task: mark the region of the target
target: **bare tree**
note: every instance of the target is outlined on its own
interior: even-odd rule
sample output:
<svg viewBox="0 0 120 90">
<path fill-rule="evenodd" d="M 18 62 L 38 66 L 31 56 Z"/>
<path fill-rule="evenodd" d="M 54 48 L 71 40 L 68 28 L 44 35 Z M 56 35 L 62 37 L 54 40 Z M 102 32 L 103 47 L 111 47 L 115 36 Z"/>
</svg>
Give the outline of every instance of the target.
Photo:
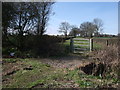
<svg viewBox="0 0 120 90">
<path fill-rule="evenodd" d="M 93 21 L 93 24 L 97 25 L 96 26 L 96 34 L 99 34 L 103 32 L 103 21 L 100 19 L 99 18 L 95 18 Z"/>
<path fill-rule="evenodd" d="M 69 23 L 67 22 L 61 22 L 60 26 L 59 27 L 59 31 L 60 33 L 64 33 L 65 37 L 67 37 L 68 31 L 69 31 L 71 27 Z"/>
<path fill-rule="evenodd" d="M 69 34 L 70 35 L 74 36 L 75 38 L 76 36 L 76 35 L 80 34 L 80 29 L 74 25 L 72 27 L 71 25 L 71 30 Z"/>
<path fill-rule="evenodd" d="M 7 29 L 8 29 L 9 26 L 10 28 L 10 22 L 14 19 L 15 11 L 14 4 L 9 2 L 2 2 L 2 28 L 3 38 L 4 36 L 6 40 L 6 38 L 8 33 Z"/>
<path fill-rule="evenodd" d="M 49 19 L 49 15 L 51 14 L 51 6 L 55 3 L 53 2 L 46 2 L 49 0 L 44 0 L 43 2 L 39 3 L 35 3 L 37 15 L 36 18 L 37 23 L 36 28 L 37 26 L 37 33 L 36 31 L 37 35 L 41 35 L 42 36 L 46 30 L 47 23 Z"/>
<path fill-rule="evenodd" d="M 83 34 L 85 35 L 83 36 L 89 36 L 90 37 L 94 34 L 96 30 L 96 26 L 91 22 L 85 22 L 80 25 L 80 29 L 82 33 Z"/>
<path fill-rule="evenodd" d="M 8 15 L 13 16 L 14 16 L 14 19 L 7 20 L 10 22 L 7 22 L 4 20 L 3 21 L 4 26 L 7 27 L 5 26 L 10 27 L 6 29 L 10 32 L 6 32 L 12 34 L 17 34 L 17 36 L 16 41 L 18 42 L 16 46 L 22 51 L 24 44 L 25 39 L 24 36 L 25 35 L 33 32 L 34 33 L 38 35 L 43 35 L 43 34 L 45 31 L 46 26 L 49 19 L 50 12 L 51 10 L 51 5 L 55 2 L 47 2 L 47 0 L 42 1 L 44 2 L 37 2 L 39 3 L 33 2 L 18 2 L 10 3 L 10 6 L 14 6 L 12 7 L 15 8 L 15 12 L 14 12 Z M 10 10 L 6 7 L 5 10 L 6 12 L 4 13 L 5 15 L 8 10 L 8 14 Z M 6 15 L 5 19 L 9 17 L 10 16 Z M 13 43 L 15 42 L 10 41 Z M 7 4 L 6 6 L 8 6 Z"/>
<path fill-rule="evenodd" d="M 34 8 L 33 3 L 27 2 L 15 2 L 14 5 L 15 5 L 14 8 L 16 8 L 15 19 L 11 21 L 10 30 L 12 29 L 13 33 L 16 34 L 17 34 L 16 41 L 19 42 L 15 44 L 17 44 L 17 48 L 22 51 L 23 51 L 24 47 L 23 49 L 24 45 L 25 41 L 24 43 L 25 40 L 24 35 L 26 35 L 29 31 L 34 29 L 35 26 L 34 25 L 33 21 L 35 17 L 36 13 L 34 10 Z"/>
</svg>

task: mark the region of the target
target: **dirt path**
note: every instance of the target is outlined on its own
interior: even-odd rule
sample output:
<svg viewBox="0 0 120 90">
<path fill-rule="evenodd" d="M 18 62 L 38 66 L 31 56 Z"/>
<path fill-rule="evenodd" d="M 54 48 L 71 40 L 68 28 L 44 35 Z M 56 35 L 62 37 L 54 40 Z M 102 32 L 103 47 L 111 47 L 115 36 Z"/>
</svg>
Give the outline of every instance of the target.
<svg viewBox="0 0 120 90">
<path fill-rule="evenodd" d="M 91 62 L 92 62 L 92 61 L 91 57 L 81 56 L 83 55 L 78 55 L 72 54 L 74 55 L 65 56 L 67 57 L 55 58 L 51 58 L 37 59 L 38 60 L 43 63 L 48 64 L 51 66 L 55 67 L 56 68 L 67 68 L 71 70 L 75 70 L 73 69 L 78 68 L 87 64 Z M 68 84 L 64 86 L 60 86 L 63 88 L 68 88 L 66 87 L 71 88 L 69 87 L 74 88 L 79 88 L 79 85 L 74 82 L 75 81 L 69 80 L 70 81 L 61 81 L 65 83 L 65 82 Z M 37 88 L 39 87 L 39 85 L 36 87 L 34 88 Z"/>
<path fill-rule="evenodd" d="M 54 67 L 59 68 L 66 68 L 73 69 L 77 67 L 78 68 L 81 66 L 83 66 L 91 62 L 92 61 L 91 57 L 81 56 L 82 55 L 77 55 L 73 54 L 75 55 L 70 55 L 65 57 L 57 58 L 51 58 L 37 59 L 38 60 L 46 64 L 48 64 Z"/>
</svg>

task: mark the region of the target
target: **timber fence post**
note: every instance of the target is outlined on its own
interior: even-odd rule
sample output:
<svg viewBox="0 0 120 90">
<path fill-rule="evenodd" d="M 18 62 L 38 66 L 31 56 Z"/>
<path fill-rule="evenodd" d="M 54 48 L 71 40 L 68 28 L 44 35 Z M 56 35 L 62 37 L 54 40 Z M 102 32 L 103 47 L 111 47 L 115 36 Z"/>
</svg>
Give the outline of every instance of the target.
<svg viewBox="0 0 120 90">
<path fill-rule="evenodd" d="M 94 39 L 90 38 L 90 53 L 93 49 L 93 40 Z"/>
<path fill-rule="evenodd" d="M 108 46 L 108 38 L 106 41 L 106 45 Z"/>
<path fill-rule="evenodd" d="M 73 54 L 74 49 L 73 42 L 73 38 L 71 36 L 70 41 L 70 52 L 72 52 Z"/>
</svg>

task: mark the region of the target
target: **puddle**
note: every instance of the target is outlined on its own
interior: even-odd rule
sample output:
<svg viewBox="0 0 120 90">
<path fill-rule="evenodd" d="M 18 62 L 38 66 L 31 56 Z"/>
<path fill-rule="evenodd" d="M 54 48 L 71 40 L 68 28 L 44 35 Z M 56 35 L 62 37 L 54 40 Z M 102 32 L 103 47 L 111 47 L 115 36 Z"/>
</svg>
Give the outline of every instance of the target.
<svg viewBox="0 0 120 90">
<path fill-rule="evenodd" d="M 91 64 L 85 65 L 86 66 L 79 68 L 83 71 L 85 71 L 83 72 L 89 75 L 99 76 L 100 74 L 102 76 L 105 70 L 106 65 L 101 63 L 97 64 L 93 63 L 89 63 Z"/>
<path fill-rule="evenodd" d="M 80 68 L 81 70 L 85 72 L 85 73 L 89 75 L 92 74 L 93 70 L 96 66 L 96 64 L 95 63 L 91 63 L 87 65 L 85 65 L 85 66 Z"/>
</svg>

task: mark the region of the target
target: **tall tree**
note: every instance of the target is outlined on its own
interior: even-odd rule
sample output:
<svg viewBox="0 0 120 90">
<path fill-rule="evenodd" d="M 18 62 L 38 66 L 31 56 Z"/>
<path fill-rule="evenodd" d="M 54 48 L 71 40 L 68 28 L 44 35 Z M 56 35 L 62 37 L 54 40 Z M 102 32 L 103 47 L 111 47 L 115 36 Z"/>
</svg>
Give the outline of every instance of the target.
<svg viewBox="0 0 120 90">
<path fill-rule="evenodd" d="M 17 10 L 16 9 L 17 13 L 16 11 L 15 21 L 12 21 L 13 24 L 14 22 L 13 26 L 10 27 L 13 27 L 16 32 L 20 35 L 21 35 L 21 36 L 25 34 L 31 30 L 34 30 L 35 26 L 35 24 L 34 19 L 36 15 L 35 8 L 34 4 L 29 2 L 18 2 L 20 3 L 15 3 L 15 6 L 17 7 L 15 7 Z"/>
<path fill-rule="evenodd" d="M 34 12 L 34 8 L 33 3 L 27 2 L 15 2 L 14 4 L 14 8 L 16 8 L 15 19 L 11 21 L 10 30 L 12 29 L 12 33 L 14 34 L 18 34 L 17 35 L 16 39 L 17 43 L 15 43 L 17 47 L 20 51 L 23 51 L 24 49 L 25 40 L 24 35 L 26 35 L 29 31 L 33 29 L 34 31 L 34 25 L 35 27 L 34 22 L 35 21 L 33 21 L 36 14 L 36 12 Z M 13 43 L 15 42 L 10 41 Z"/>
<path fill-rule="evenodd" d="M 103 21 L 100 19 L 99 18 L 95 18 L 93 21 L 93 24 L 97 25 L 96 26 L 96 34 L 99 34 L 103 32 Z"/>
<path fill-rule="evenodd" d="M 9 26 L 8 26 L 9 28 L 5 29 L 9 31 L 6 33 L 10 33 L 18 35 L 17 36 L 16 41 L 17 39 L 18 44 L 16 45 L 19 49 L 19 50 L 23 51 L 22 50 L 24 46 L 24 42 L 25 40 L 24 35 L 31 33 L 42 35 L 43 35 L 43 34 L 45 31 L 46 26 L 48 21 L 51 9 L 51 7 L 53 3 L 54 2 L 50 2 L 45 1 L 41 2 L 37 2 L 39 3 L 33 2 L 18 2 L 10 3 L 10 6 L 14 6 L 12 7 L 15 8 L 15 12 L 14 12 L 10 15 L 14 16 L 14 21 L 13 19 L 8 22 Z M 2 21 L 5 23 L 6 23 L 5 20 Z M 7 8 L 5 9 L 6 11 L 7 13 Z M 6 14 L 5 12 L 4 14 Z M 4 24 L 6 25 L 8 24 Z"/>
<path fill-rule="evenodd" d="M 61 22 L 60 26 L 59 27 L 59 31 L 60 33 L 64 33 L 65 37 L 67 37 L 68 31 L 69 31 L 71 27 L 69 23 L 67 22 Z"/>
<path fill-rule="evenodd" d="M 89 36 L 90 37 L 95 33 L 96 29 L 96 25 L 95 25 L 91 22 L 85 22 L 80 25 L 80 30 L 85 33 L 81 33 L 84 34 L 84 36 Z"/>
<path fill-rule="evenodd" d="M 15 19 L 9 22 L 9 24 L 12 23 L 10 26 L 10 30 L 11 28 L 14 34 L 15 32 L 22 35 L 23 34 L 25 34 L 29 32 L 33 32 L 37 34 L 43 35 L 43 34 L 45 31 L 47 24 L 48 21 L 50 16 L 49 16 L 51 12 L 51 7 L 53 3 L 54 5 L 54 2 L 47 2 L 47 0 L 42 1 L 44 2 L 20 2 L 10 3 L 11 6 L 15 6 L 12 8 L 16 8 L 14 9 L 17 11 L 12 14 L 13 15 Z M 8 11 L 7 9 L 4 10 Z M 5 11 L 4 15 L 6 13 Z M 12 10 L 11 8 L 10 10 Z M 9 15 L 8 13 L 7 15 Z M 5 20 L 4 21 L 5 23 Z"/>
<path fill-rule="evenodd" d="M 3 37 L 7 37 L 8 30 L 7 32 L 8 27 L 10 27 L 10 22 L 14 19 L 15 11 L 14 4 L 10 2 L 2 2 L 2 29 Z"/>
<path fill-rule="evenodd" d="M 47 23 L 49 19 L 50 13 L 51 15 L 51 11 L 52 5 L 55 3 L 53 2 L 47 2 L 47 0 L 42 1 L 44 2 L 39 3 L 35 3 L 37 15 L 36 18 L 37 24 L 36 28 L 37 26 L 37 33 L 36 31 L 37 34 L 42 36 L 46 30 Z"/>
<path fill-rule="evenodd" d="M 80 29 L 74 25 L 72 27 L 71 25 L 71 30 L 69 34 L 70 35 L 74 36 L 75 38 L 77 34 L 80 34 Z"/>
</svg>

